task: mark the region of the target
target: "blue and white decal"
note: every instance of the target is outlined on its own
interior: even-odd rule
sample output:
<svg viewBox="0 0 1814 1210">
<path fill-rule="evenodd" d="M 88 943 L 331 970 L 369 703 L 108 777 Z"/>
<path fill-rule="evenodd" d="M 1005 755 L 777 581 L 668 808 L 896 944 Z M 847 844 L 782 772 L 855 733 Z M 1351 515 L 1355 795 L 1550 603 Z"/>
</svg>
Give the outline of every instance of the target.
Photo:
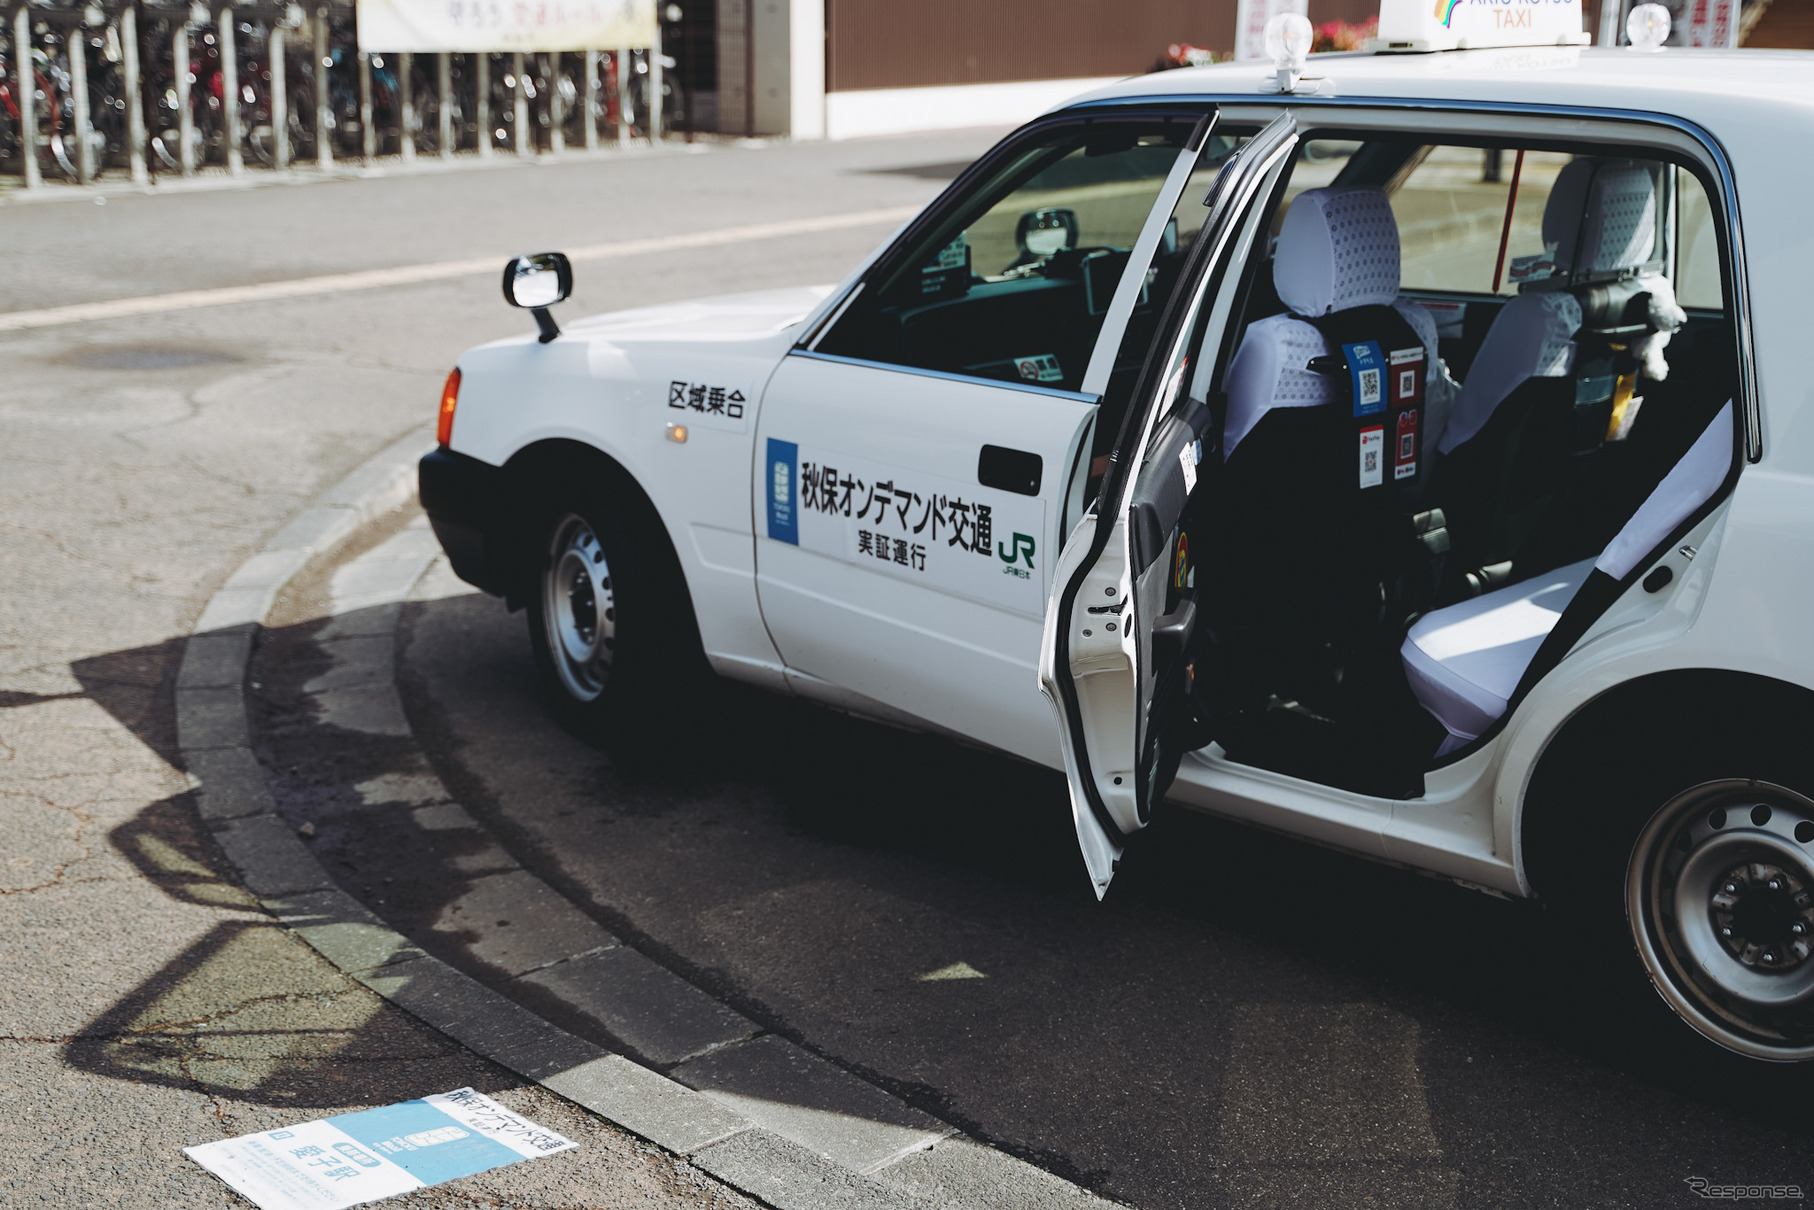
<svg viewBox="0 0 1814 1210">
<path fill-rule="evenodd" d="M 1384 383 L 1387 361 L 1378 343 L 1374 341 L 1342 345 L 1343 352 L 1350 372 L 1353 409 L 1352 414 L 1356 418 L 1383 413 L 1386 407 Z"/>
<path fill-rule="evenodd" d="M 796 545 L 800 542 L 797 506 L 798 486 L 798 448 L 796 443 L 769 438 L 767 442 L 767 461 L 764 476 L 767 498 L 767 531 L 770 539 Z"/>
<path fill-rule="evenodd" d="M 770 538 L 849 562 L 867 571 L 1039 617 L 1044 612 L 1050 551 L 1043 500 L 770 438 L 764 475 Z"/>
</svg>

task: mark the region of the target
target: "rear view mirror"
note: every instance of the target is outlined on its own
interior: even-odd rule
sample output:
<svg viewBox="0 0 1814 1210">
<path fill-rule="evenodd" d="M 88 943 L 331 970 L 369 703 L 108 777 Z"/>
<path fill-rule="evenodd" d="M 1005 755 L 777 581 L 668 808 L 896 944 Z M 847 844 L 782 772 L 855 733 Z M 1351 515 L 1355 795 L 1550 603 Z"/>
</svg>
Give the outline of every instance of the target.
<svg viewBox="0 0 1814 1210">
<path fill-rule="evenodd" d="M 568 258 L 561 252 L 545 252 L 514 257 L 505 267 L 502 286 L 505 299 L 511 306 L 530 308 L 537 319 L 541 343 L 547 343 L 560 334 L 547 308 L 566 299 L 572 290 L 572 270 Z"/>
<path fill-rule="evenodd" d="M 1023 213 L 1017 224 L 1016 240 L 1023 264 L 1026 260 L 1043 258 L 1075 248 L 1078 242 L 1078 219 L 1075 211 L 1067 208 L 1048 208 Z"/>
</svg>

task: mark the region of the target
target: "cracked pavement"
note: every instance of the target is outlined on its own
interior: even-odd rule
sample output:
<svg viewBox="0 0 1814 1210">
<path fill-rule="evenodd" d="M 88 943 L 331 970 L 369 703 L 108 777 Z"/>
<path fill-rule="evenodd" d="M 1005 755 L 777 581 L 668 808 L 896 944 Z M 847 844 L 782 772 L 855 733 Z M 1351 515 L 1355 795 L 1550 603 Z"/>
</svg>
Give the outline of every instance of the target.
<svg viewBox="0 0 1814 1210">
<path fill-rule="evenodd" d="M 581 1150 L 430 1189 L 401 1200 L 418 1205 L 606 1206 L 625 1205 L 751 1206 L 740 1194 L 464 1050 L 344 977 L 268 918 L 230 877 L 194 814 L 173 734 L 173 683 L 185 634 L 224 578 L 316 493 L 431 415 L 442 377 L 461 348 L 520 328 L 488 275 L 448 282 L 56 327 L 0 336 L 0 784 L 0 1109 L 0 1205 L 245 1205 L 180 1153 L 183 1146 L 470 1084 L 582 1144 Z M 0 228 L 0 311 L 692 230 L 801 215 L 923 202 L 938 184 L 887 167 L 966 160 L 991 140 L 977 135 L 636 157 L 445 176 L 354 181 L 245 192 L 51 203 L 9 212 Z M 735 290 L 836 280 L 887 231 L 862 228 L 618 263 L 581 275 L 570 315 Z"/>
</svg>

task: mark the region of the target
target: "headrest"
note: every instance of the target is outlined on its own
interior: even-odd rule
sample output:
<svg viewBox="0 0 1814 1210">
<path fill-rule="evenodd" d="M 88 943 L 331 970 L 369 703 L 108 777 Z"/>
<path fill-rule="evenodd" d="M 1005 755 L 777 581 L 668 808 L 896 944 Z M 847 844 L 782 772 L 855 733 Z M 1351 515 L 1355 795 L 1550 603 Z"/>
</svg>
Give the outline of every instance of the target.
<svg viewBox="0 0 1814 1210">
<path fill-rule="evenodd" d="M 1542 240 L 1556 248 L 1555 261 L 1559 269 L 1579 276 L 1632 269 L 1650 261 L 1655 247 L 1657 220 L 1656 184 L 1649 167 L 1631 161 L 1583 157 L 1572 160 L 1560 170 L 1546 205 L 1542 225 Z"/>
<path fill-rule="evenodd" d="M 1445 455 L 1477 434 L 1508 395 L 1530 377 L 1561 377 L 1572 372 L 1575 348 L 1573 340 L 1583 321 L 1582 307 L 1574 295 L 1564 292 L 1522 294 L 1509 300 L 1496 316 L 1467 375 L 1441 436 L 1438 449 Z"/>
<path fill-rule="evenodd" d="M 1358 306 L 1391 304 L 1398 298 L 1400 282 L 1400 247 L 1398 227 L 1386 195 L 1378 189 L 1355 187 L 1309 189 L 1294 199 L 1280 229 L 1274 262 L 1274 282 L 1280 300 L 1297 316 L 1317 317 Z"/>
</svg>

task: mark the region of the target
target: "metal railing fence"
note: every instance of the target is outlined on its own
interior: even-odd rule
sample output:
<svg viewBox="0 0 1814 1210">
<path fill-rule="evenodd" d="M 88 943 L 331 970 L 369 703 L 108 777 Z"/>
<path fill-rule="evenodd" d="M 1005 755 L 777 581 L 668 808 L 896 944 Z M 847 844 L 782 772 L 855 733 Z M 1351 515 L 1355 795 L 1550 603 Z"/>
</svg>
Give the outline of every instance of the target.
<svg viewBox="0 0 1814 1210">
<path fill-rule="evenodd" d="M 57 0 L 8 7 L 0 49 L 0 173 L 21 177 L 29 189 L 55 179 L 87 184 L 114 173 L 146 185 L 161 175 L 191 176 L 218 168 L 237 176 L 252 167 L 284 171 L 300 163 L 371 162 L 381 157 L 561 154 L 571 147 L 598 149 L 602 139 L 660 141 L 664 127 L 693 129 L 660 47 L 541 53 L 370 54 L 357 51 L 351 3 L 212 3 L 208 0 Z"/>
</svg>

